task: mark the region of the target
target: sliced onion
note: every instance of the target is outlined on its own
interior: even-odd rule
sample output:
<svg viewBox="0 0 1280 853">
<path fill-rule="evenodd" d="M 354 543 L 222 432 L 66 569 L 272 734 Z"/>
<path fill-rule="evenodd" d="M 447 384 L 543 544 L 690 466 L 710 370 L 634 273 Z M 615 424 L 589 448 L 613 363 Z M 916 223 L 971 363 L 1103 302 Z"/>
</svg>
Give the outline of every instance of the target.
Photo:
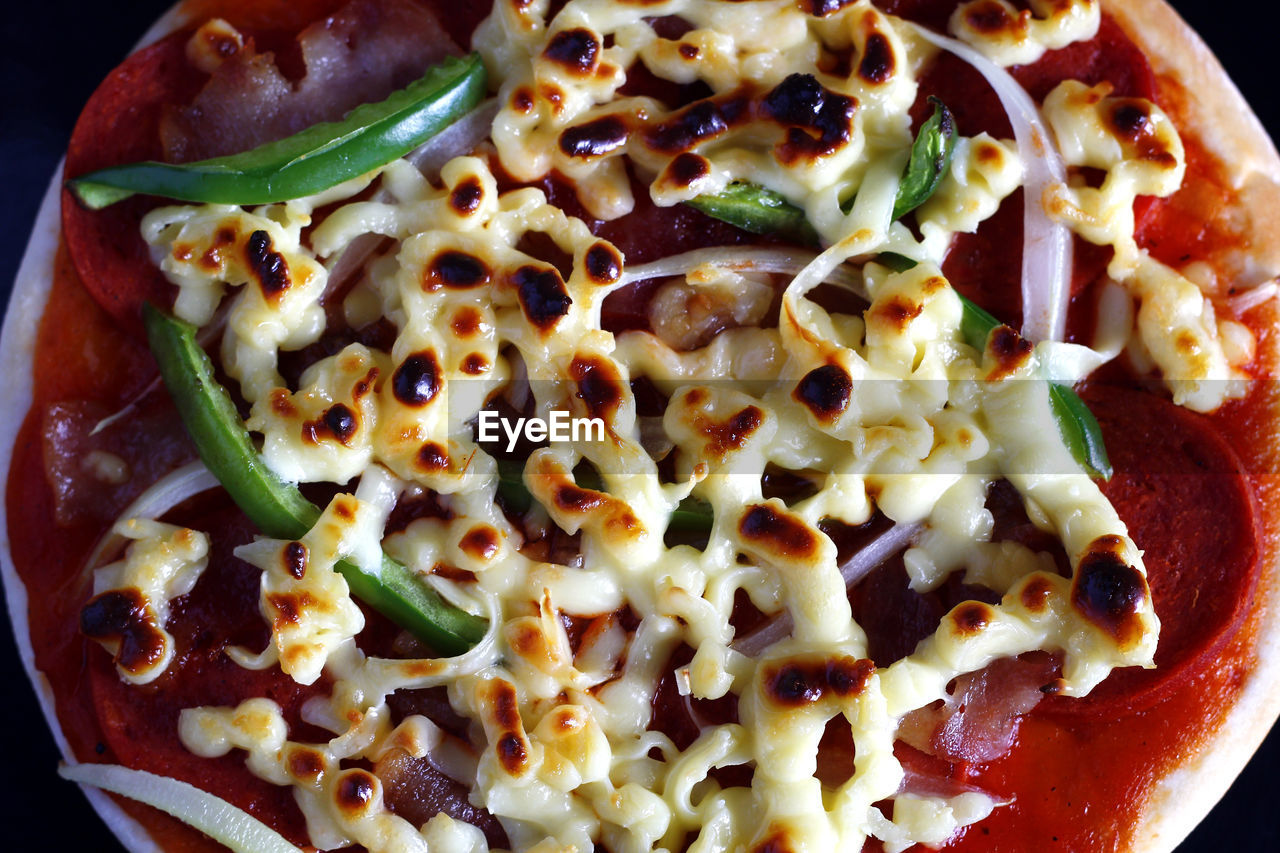
<svg viewBox="0 0 1280 853">
<path fill-rule="evenodd" d="M 1049 216 L 1042 202 L 1053 187 L 1066 184 L 1066 170 L 1053 138 L 1046 128 L 1032 99 L 1009 73 L 966 44 L 915 25 L 918 36 L 973 66 L 994 89 L 1012 125 L 1020 158 L 1025 167 L 1024 196 L 1024 237 L 1021 274 L 1023 309 L 1022 336 L 1034 342 L 1064 338 L 1072 257 L 1071 235 L 1065 224 Z"/>
<path fill-rule="evenodd" d="M 119 522 L 132 518 L 158 519 L 175 506 L 198 494 L 220 486 L 219 482 L 200 460 L 196 460 L 171 472 L 148 488 L 121 512 L 108 533 L 100 539 L 85 564 L 86 570 L 95 568 L 103 556 L 123 542 L 125 538 L 114 532 Z"/>
<path fill-rule="evenodd" d="M 276 831 L 239 808 L 190 784 L 175 779 L 117 765 L 97 764 L 62 765 L 58 768 L 59 775 L 71 781 L 96 787 L 153 806 L 200 831 L 234 851 L 246 853 L 302 853 L 299 849 Z"/>
<path fill-rule="evenodd" d="M 1275 280 L 1273 280 L 1241 292 L 1226 301 L 1233 315 L 1238 316 L 1251 310 L 1275 298 L 1280 290 L 1280 284 Z"/>
<path fill-rule="evenodd" d="M 616 286 L 619 287 L 639 281 L 684 275 L 699 266 L 710 265 L 741 272 L 759 272 L 785 274 L 795 276 L 805 270 L 819 256 L 811 251 L 795 249 L 772 249 L 731 246 L 706 248 L 667 257 L 645 264 L 627 268 Z M 826 275 L 823 281 L 845 287 L 865 298 L 866 294 L 860 272 L 842 264 Z"/>
<path fill-rule="evenodd" d="M 471 153 L 491 135 L 493 120 L 498 110 L 497 98 L 490 98 L 406 156 L 407 160 L 428 178 L 435 180 L 446 163 L 455 157 Z"/>
<path fill-rule="evenodd" d="M 895 525 L 878 536 L 855 553 L 839 567 L 847 589 L 851 589 L 859 583 L 872 571 L 907 546 L 912 538 L 922 528 L 920 523 Z M 733 644 L 734 650 L 749 657 L 756 657 L 767 648 L 788 636 L 793 628 L 793 621 L 789 612 L 784 608 L 767 622 L 750 633 L 735 640 Z"/>
</svg>

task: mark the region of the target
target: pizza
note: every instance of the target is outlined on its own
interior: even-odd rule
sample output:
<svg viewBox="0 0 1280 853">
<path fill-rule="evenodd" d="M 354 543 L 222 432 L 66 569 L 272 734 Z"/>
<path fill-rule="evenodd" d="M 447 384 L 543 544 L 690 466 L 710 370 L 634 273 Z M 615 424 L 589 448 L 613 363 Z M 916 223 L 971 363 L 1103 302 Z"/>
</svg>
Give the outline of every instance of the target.
<svg viewBox="0 0 1280 853">
<path fill-rule="evenodd" d="M 5 334 L 11 400 L 25 400 L 7 438 L 8 591 L 72 778 L 123 795 L 94 801 L 124 843 L 175 849 L 384 849 L 645 850 L 1172 849 L 1223 791 L 1276 716 L 1275 553 L 1273 338 L 1279 162 L 1266 134 L 1199 42 L 1162 3 L 853 2 L 500 2 L 490 11 L 398 0 L 252 4 L 215 0 L 179 6 L 93 94 L 71 138 L 52 245 L 23 272 Z"/>
</svg>

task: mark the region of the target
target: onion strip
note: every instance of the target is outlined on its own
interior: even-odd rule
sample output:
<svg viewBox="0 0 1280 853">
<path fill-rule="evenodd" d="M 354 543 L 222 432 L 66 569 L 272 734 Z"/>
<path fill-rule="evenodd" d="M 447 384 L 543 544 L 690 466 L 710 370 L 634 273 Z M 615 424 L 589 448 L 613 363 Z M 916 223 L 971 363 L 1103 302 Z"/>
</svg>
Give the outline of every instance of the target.
<svg viewBox="0 0 1280 853">
<path fill-rule="evenodd" d="M 797 275 L 809 267 L 818 256 L 815 252 L 798 249 L 773 249 L 730 246 L 699 249 L 661 259 L 645 264 L 627 268 L 614 287 L 620 287 L 639 281 L 683 275 L 700 266 L 709 265 L 740 272 L 758 272 Z M 859 272 L 845 265 L 840 265 L 826 275 L 823 281 L 844 287 L 866 298 L 866 292 Z"/>
<path fill-rule="evenodd" d="M 839 567 L 847 589 L 852 589 L 876 568 L 905 547 L 921 528 L 921 523 L 895 524 L 856 552 Z M 750 633 L 735 640 L 732 647 L 736 651 L 749 657 L 756 657 L 767 648 L 789 635 L 793 627 L 793 620 L 788 610 L 782 609 L 771 619 Z"/>
<path fill-rule="evenodd" d="M 276 831 L 236 806 L 190 784 L 175 779 L 117 765 L 97 764 L 61 764 L 58 771 L 62 778 L 84 785 L 88 785 L 141 802 L 161 810 L 238 853 L 302 853 L 299 849 Z"/>
<path fill-rule="evenodd" d="M 994 90 L 1012 125 L 1019 155 L 1025 167 L 1023 239 L 1021 278 L 1023 313 L 1022 337 L 1036 342 L 1063 339 L 1070 293 L 1070 275 L 1072 264 L 1072 245 L 1070 232 L 1065 224 L 1051 217 L 1045 209 L 1044 201 L 1055 188 L 1066 184 L 1066 167 L 1032 99 L 1009 73 L 966 44 L 918 26 L 913 27 L 918 36 L 969 64 L 983 76 Z"/>
<path fill-rule="evenodd" d="M 123 542 L 124 538 L 114 531 L 119 522 L 134 518 L 158 519 L 175 506 L 196 495 L 220 486 L 219 482 L 200 460 L 195 460 L 167 474 L 143 492 L 121 512 L 107 534 L 100 539 L 84 565 L 87 570 L 95 568 L 104 555 Z"/>
</svg>

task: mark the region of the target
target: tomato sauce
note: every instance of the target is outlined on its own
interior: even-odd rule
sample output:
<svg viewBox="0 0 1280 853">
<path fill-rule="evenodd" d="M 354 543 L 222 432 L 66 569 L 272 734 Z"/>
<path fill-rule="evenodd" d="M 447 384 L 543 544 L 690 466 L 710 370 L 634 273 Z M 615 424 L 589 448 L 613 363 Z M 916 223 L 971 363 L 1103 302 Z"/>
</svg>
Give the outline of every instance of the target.
<svg viewBox="0 0 1280 853">
<path fill-rule="evenodd" d="M 1066 699 L 1046 702 L 1023 721 L 1018 746 L 990 765 L 951 765 L 952 775 L 1013 798 L 946 847 L 956 851 L 1121 850 L 1132 840 L 1135 805 L 1145 801 L 1152 784 L 1198 748 L 1223 720 L 1252 668 L 1256 618 L 1241 609 L 1256 576 L 1258 481 L 1186 482 L 1151 500 L 1134 469 L 1155 442 L 1164 442 L 1170 467 L 1184 463 L 1180 441 L 1192 441 L 1220 470 L 1256 472 L 1272 459 L 1261 443 L 1275 408 L 1261 395 L 1208 418 L 1171 411 L 1149 391 L 1120 385 L 1084 393 L 1099 413 L 1121 472 L 1107 489 L 1146 552 L 1159 614 L 1164 621 L 1168 670 L 1113 677 L 1094 698 L 1065 711 Z M 34 356 L 35 401 L 17 439 L 6 496 L 14 561 L 28 591 L 30 628 L 37 663 L 53 687 L 59 719 L 73 752 L 83 760 L 123 762 L 193 781 L 252 811 L 298 841 L 302 836 L 302 820 L 288 792 L 252 777 L 238 752 L 214 761 L 191 758 L 176 737 L 177 712 L 185 706 L 232 703 L 251 695 L 269 695 L 282 704 L 298 738 L 308 733 L 297 717 L 300 702 L 324 685 L 301 689 L 276 669 L 254 673 L 231 664 L 222 650 L 234 643 L 260 650 L 267 637 L 256 607 L 257 571 L 228 555 L 253 533 L 234 509 L 212 506 L 188 507 L 189 522 L 212 533 L 217 555 L 191 595 L 177 602 L 174 629 L 181 659 L 153 686 L 126 687 L 101 648 L 83 639 L 75 629 L 87 592 L 79 568 L 106 526 L 96 517 L 58 526 L 43 460 L 42 414 L 49 403 L 86 399 L 118 408 L 145 390 L 155 376 L 146 349 L 133 335 L 138 298 L 166 295 L 146 257 L 127 245 L 143 206 L 90 214 L 64 196 L 65 244 L 58 250 L 53 285 Z M 76 129 L 76 138 L 109 142 L 95 155 L 73 138 L 67 174 L 151 154 L 146 135 L 162 105 L 193 91 L 200 80 L 175 65 L 180 35 L 135 54 L 99 88 Z M 959 288 L 1016 323 L 1007 306 L 1016 304 L 1020 200 L 1014 198 L 975 235 L 960 238 L 945 270 Z M 1119 93 L 1158 98 L 1157 85 L 1141 52 L 1106 19 L 1097 39 L 1057 51 L 1015 74 L 1037 97 L 1068 73 L 1114 82 Z M 1212 247 L 1216 234 L 1195 227 L 1197 204 L 1223 202 L 1204 157 L 1191 140 L 1188 161 L 1190 195 L 1168 201 L 1139 200 L 1139 241 L 1164 260 Z M 1010 133 L 993 97 L 972 70 L 944 58 L 926 80 L 956 112 L 962 132 Z M 201 16 L 216 13 L 247 29 L 292 32 L 340 4 L 334 0 L 266 4 L 224 0 L 193 0 L 187 6 Z M 723 226 L 705 229 L 701 217 L 683 210 L 672 221 L 596 224 L 607 237 L 635 246 L 637 256 L 675 235 L 698 245 L 713 243 Z M 169 847 L 187 850 L 217 849 L 208 839 L 150 809 L 121 801 Z M 953 5 L 943 0 L 891 0 L 881 5 L 939 26 Z M 485 10 L 456 8 L 442 17 L 460 44 Z M 1107 258 L 1087 249 L 1077 253 L 1077 290 L 1095 279 Z M 641 322 L 643 295 L 611 305 L 618 322 Z M 1184 541 L 1221 521 L 1232 527 L 1208 545 Z M 1230 593 L 1200 605 L 1197 591 L 1226 588 Z M 1134 427 L 1139 413 L 1158 425 L 1148 433 Z M 1205 618 L 1214 628 L 1202 635 L 1195 624 Z M 1180 425 L 1176 438 L 1163 427 L 1171 419 Z M 156 443 L 184 440 L 157 434 Z M 76 269 L 94 273 L 86 283 Z"/>
</svg>

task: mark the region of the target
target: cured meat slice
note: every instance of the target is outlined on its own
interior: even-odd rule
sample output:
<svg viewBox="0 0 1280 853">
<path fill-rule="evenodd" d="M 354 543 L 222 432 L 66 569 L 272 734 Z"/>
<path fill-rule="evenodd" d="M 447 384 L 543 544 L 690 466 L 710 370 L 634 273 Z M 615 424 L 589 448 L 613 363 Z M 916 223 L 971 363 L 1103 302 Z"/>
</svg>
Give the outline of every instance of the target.
<svg viewBox="0 0 1280 853">
<path fill-rule="evenodd" d="M 236 153 L 295 133 L 317 123 L 339 119 L 359 104 L 379 101 L 423 74 L 427 67 L 460 51 L 428 10 L 407 0 L 354 0 L 335 14 L 308 26 L 297 37 L 305 75 L 294 84 L 282 72 L 272 52 L 258 52 L 249 44 L 222 63 L 189 106 L 168 109 L 159 126 L 166 158 L 179 163 Z"/>
</svg>

